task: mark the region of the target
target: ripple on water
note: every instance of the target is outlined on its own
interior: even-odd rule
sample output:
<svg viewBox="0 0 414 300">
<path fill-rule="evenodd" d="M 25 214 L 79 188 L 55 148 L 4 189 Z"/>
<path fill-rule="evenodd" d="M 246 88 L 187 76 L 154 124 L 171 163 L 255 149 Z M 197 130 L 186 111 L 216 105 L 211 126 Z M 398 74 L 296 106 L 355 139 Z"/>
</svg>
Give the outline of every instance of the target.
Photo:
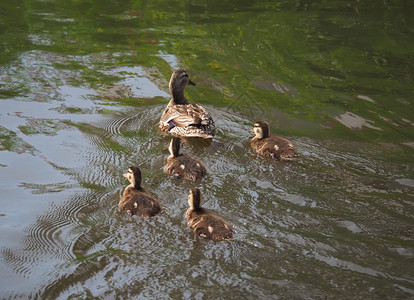
<svg viewBox="0 0 414 300">
<path fill-rule="evenodd" d="M 126 128 L 129 128 L 128 123 L 133 122 L 137 115 L 130 115 L 124 116 L 123 114 L 123 116 L 112 118 L 103 124 L 102 125 L 103 128 L 112 135 L 118 136 L 121 135 L 122 131 L 126 131 Z"/>
<path fill-rule="evenodd" d="M 208 107 L 220 129 L 211 144 L 184 141 L 185 152 L 205 162 L 209 174 L 203 182 L 190 183 L 168 177 L 162 172 L 168 152 L 166 148 L 171 137 L 159 134 L 157 127 L 158 118 L 164 106 L 154 106 L 110 118 L 79 128 L 86 137 L 75 148 L 84 163 L 83 167 L 69 170 L 86 188 L 60 205 L 55 204 L 32 225 L 25 229 L 29 236 L 23 241 L 24 251 L 5 250 L 3 255 L 16 272 L 28 277 L 37 274 L 36 270 L 45 271 L 40 290 L 36 295 L 41 298 L 72 297 L 159 297 L 184 298 L 229 296 L 275 298 L 283 292 L 300 298 L 303 292 L 315 298 L 331 295 L 353 283 L 359 292 L 364 286 L 361 282 L 366 281 L 375 286 L 384 283 L 388 277 L 403 288 L 409 289 L 412 282 L 387 270 L 384 265 L 395 263 L 390 257 L 394 255 L 405 259 L 410 258 L 410 248 L 400 245 L 402 237 L 393 233 L 409 233 L 409 222 L 401 221 L 389 222 L 395 212 L 388 204 L 394 199 L 379 200 L 364 188 L 375 173 L 388 174 L 396 170 L 381 171 L 386 167 L 375 165 L 379 162 L 372 157 L 346 147 L 338 141 L 291 137 L 303 154 L 298 162 L 284 163 L 259 158 L 249 150 L 249 142 L 251 122 L 225 111 Z M 214 243 L 194 236 L 184 220 L 188 190 L 195 185 L 202 189 L 205 200 L 205 207 L 226 218 L 236 228 L 236 240 L 232 242 Z M 128 184 L 121 176 L 131 164 L 139 165 L 143 173 L 143 186 L 160 200 L 164 211 L 158 216 L 150 220 L 122 215 L 117 207 L 121 190 Z M 385 239 L 388 247 L 378 249 L 372 246 L 377 239 Z M 409 269 L 404 262 L 398 266 L 408 275 Z M 380 178 L 385 181 L 400 185 L 395 179 Z M 362 191 L 357 197 L 353 197 L 352 190 Z M 47 263 L 52 269 L 42 269 Z M 358 167 L 365 164 L 370 169 Z M 397 178 L 409 177 L 403 174 Z"/>
<path fill-rule="evenodd" d="M 147 113 L 143 112 L 133 115 L 127 115 L 118 117 L 113 120 L 106 120 L 102 122 L 91 125 L 83 125 L 79 127 L 84 134 L 88 143 L 76 149 L 87 164 L 82 169 L 82 171 L 74 170 L 80 181 L 88 185 L 100 186 L 104 188 L 114 188 L 119 185 L 121 172 L 124 172 L 126 162 L 136 164 L 134 157 L 138 156 L 139 160 L 146 160 L 145 153 L 151 151 L 152 143 L 152 137 L 154 129 L 150 124 L 152 117 L 149 121 Z"/>
</svg>

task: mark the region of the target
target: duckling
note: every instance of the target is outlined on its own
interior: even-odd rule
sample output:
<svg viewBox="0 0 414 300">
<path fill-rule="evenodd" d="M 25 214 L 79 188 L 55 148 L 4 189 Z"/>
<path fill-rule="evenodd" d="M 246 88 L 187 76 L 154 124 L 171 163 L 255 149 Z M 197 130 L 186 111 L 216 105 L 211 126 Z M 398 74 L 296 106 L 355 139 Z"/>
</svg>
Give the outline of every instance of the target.
<svg viewBox="0 0 414 300">
<path fill-rule="evenodd" d="M 129 215 L 137 215 L 145 218 L 149 218 L 154 216 L 160 212 L 161 208 L 160 204 L 157 200 L 147 193 L 144 190 L 141 186 L 141 172 L 139 168 L 135 166 L 131 166 L 126 174 L 122 175 L 130 181 L 130 185 L 126 187 L 120 200 L 119 205 L 120 209 L 125 212 Z"/>
<path fill-rule="evenodd" d="M 251 139 L 251 146 L 253 150 L 262 156 L 269 156 L 275 158 L 279 160 L 291 160 L 294 158 L 299 156 L 295 147 L 292 142 L 282 137 L 276 136 L 270 136 L 270 129 L 269 124 L 265 121 L 258 121 L 254 123 L 254 128 L 250 132 L 254 133 L 257 135 Z"/>
<path fill-rule="evenodd" d="M 161 131 L 169 132 L 176 136 L 192 137 L 211 138 L 215 135 L 215 123 L 210 115 L 203 106 L 196 104 L 192 104 L 184 97 L 184 89 L 188 84 L 195 85 L 195 83 L 190 80 L 186 71 L 182 69 L 176 69 L 172 75 L 169 84 L 169 89 L 172 95 L 171 99 L 161 116 L 159 126 Z"/>
<path fill-rule="evenodd" d="M 164 169 L 164 172 L 169 175 L 173 175 L 179 178 L 183 178 L 189 180 L 193 180 L 193 181 L 202 179 L 206 174 L 206 169 L 203 163 L 187 155 L 181 154 L 181 138 L 174 137 L 171 141 L 169 147 L 170 155 L 167 159 L 166 165 Z"/>
<path fill-rule="evenodd" d="M 233 240 L 233 231 L 232 227 L 228 222 L 221 218 L 209 212 L 205 209 L 201 207 L 202 201 L 202 197 L 201 192 L 198 188 L 194 188 L 190 190 L 188 198 L 189 207 L 186 213 L 185 217 L 187 221 L 188 226 L 190 226 L 196 234 L 203 237 L 211 240 L 216 241 Z"/>
</svg>

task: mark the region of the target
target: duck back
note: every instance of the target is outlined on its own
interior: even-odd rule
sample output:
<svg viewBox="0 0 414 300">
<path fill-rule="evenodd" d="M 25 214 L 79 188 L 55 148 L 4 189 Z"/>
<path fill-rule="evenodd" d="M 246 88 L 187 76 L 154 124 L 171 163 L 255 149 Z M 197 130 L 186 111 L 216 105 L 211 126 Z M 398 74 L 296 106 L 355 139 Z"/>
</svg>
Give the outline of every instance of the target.
<svg viewBox="0 0 414 300">
<path fill-rule="evenodd" d="M 164 170 L 165 173 L 171 175 L 189 180 L 199 180 L 206 176 L 206 169 L 203 163 L 187 155 L 181 155 L 177 157 L 169 157 L 167 160 L 166 166 Z"/>
<path fill-rule="evenodd" d="M 193 229 L 194 233 L 205 238 L 215 241 L 233 240 L 233 230 L 231 226 L 228 222 L 221 218 L 208 212 L 205 208 L 201 208 L 198 210 L 187 209 L 186 216 L 187 224 Z"/>
<path fill-rule="evenodd" d="M 161 116 L 159 126 L 161 131 L 169 132 L 174 135 L 181 136 L 193 137 L 212 138 L 215 134 L 215 123 L 210 115 L 203 106 L 196 104 L 174 104 L 172 105 L 168 105 Z"/>
<path fill-rule="evenodd" d="M 119 206 L 122 211 L 132 215 L 136 215 L 147 218 L 153 217 L 161 211 L 161 207 L 158 201 L 151 196 L 143 190 L 139 190 L 132 187 L 128 186 L 124 191 L 123 195 L 120 201 Z"/>
<path fill-rule="evenodd" d="M 280 160 L 289 160 L 298 156 L 297 150 L 293 143 L 286 139 L 282 137 L 276 136 L 272 136 L 262 139 L 252 138 L 251 147 L 260 155 L 267 157 L 271 157 L 276 158 Z"/>
</svg>

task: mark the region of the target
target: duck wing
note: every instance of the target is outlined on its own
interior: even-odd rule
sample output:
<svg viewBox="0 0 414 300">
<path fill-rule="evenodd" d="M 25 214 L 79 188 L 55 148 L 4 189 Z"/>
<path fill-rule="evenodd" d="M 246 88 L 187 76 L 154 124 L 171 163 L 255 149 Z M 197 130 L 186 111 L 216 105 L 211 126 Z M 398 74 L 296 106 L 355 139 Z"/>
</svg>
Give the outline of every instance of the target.
<svg viewBox="0 0 414 300">
<path fill-rule="evenodd" d="M 194 125 L 207 125 L 207 124 L 211 118 L 209 114 L 203 106 L 196 104 L 187 104 L 183 105 L 176 105 L 168 106 L 163 113 L 160 122 L 162 122 L 165 127 L 169 122 L 173 120 L 177 127 L 178 126 L 183 127 Z"/>
<path fill-rule="evenodd" d="M 179 135 L 189 136 L 212 137 L 215 133 L 215 125 L 211 116 L 203 106 L 196 104 L 186 104 L 184 105 L 175 105 L 167 106 L 160 119 L 160 127 L 162 131 L 170 131 Z"/>
</svg>

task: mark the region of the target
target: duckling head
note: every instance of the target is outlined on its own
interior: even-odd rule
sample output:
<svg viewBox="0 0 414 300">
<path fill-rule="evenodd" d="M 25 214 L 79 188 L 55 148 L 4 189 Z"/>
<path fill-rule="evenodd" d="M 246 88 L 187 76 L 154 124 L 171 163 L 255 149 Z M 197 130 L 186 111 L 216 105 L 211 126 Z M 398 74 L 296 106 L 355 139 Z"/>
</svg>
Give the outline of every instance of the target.
<svg viewBox="0 0 414 300">
<path fill-rule="evenodd" d="M 190 80 L 188 75 L 186 71 L 182 69 L 178 69 L 173 72 L 169 84 L 169 88 L 170 92 L 175 100 L 180 102 L 181 98 L 184 98 L 184 91 L 185 87 L 189 84 L 195 86 L 195 83 Z"/>
<path fill-rule="evenodd" d="M 201 207 L 202 201 L 202 197 L 200 189 L 194 188 L 192 190 L 191 188 L 188 198 L 188 202 L 191 210 L 199 210 Z"/>
<path fill-rule="evenodd" d="M 268 137 L 270 134 L 270 128 L 268 122 L 264 121 L 255 121 L 253 129 L 249 132 L 255 133 L 256 137 L 256 138 L 261 139 Z"/>
<path fill-rule="evenodd" d="M 171 157 L 177 157 L 181 155 L 182 154 L 181 147 L 181 139 L 177 137 L 173 137 L 171 141 L 169 146 L 169 150 Z"/>
<path fill-rule="evenodd" d="M 135 166 L 131 166 L 128 170 L 128 172 L 122 175 L 128 179 L 131 184 L 132 187 L 137 188 L 139 189 L 141 186 L 141 172 L 139 168 Z"/>
</svg>

